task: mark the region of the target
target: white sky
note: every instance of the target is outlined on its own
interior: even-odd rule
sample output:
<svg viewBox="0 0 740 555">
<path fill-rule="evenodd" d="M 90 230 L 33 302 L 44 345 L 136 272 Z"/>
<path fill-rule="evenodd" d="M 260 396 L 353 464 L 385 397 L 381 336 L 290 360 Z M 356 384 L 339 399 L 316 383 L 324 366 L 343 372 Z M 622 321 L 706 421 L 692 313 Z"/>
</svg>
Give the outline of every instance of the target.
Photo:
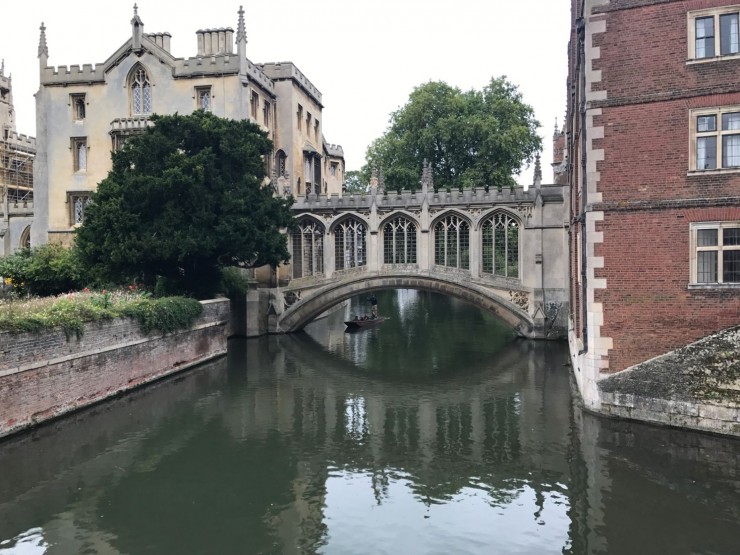
<svg viewBox="0 0 740 555">
<path fill-rule="evenodd" d="M 367 146 L 386 130 L 390 113 L 405 104 L 413 87 L 430 80 L 441 80 L 465 90 L 482 88 L 494 76 L 504 75 L 519 86 L 525 101 L 534 107 L 543 140 L 543 182 L 551 182 L 552 136 L 555 118 L 561 126 L 565 113 L 569 0 L 271 0 L 265 1 L 227 0 L 138 0 L 139 12 L 147 33 L 168 31 L 172 34 L 171 52 L 176 58 L 196 55 L 196 29 L 232 26 L 236 30 L 239 4 L 244 3 L 248 42 L 247 56 L 253 63 L 292 61 L 324 95 L 323 130 L 328 142 L 343 145 L 348 171 L 362 167 Z M 76 0 L 72 3 L 55 0 L 3 0 L 1 9 L 0 58 L 5 58 L 5 75 L 12 74 L 18 132 L 35 135 L 35 107 L 33 95 L 39 86 L 37 53 L 40 22 L 46 23 L 50 66 L 104 62 L 130 35 L 134 0 Z M 531 167 L 518 178 L 519 183 L 532 183 Z"/>
</svg>

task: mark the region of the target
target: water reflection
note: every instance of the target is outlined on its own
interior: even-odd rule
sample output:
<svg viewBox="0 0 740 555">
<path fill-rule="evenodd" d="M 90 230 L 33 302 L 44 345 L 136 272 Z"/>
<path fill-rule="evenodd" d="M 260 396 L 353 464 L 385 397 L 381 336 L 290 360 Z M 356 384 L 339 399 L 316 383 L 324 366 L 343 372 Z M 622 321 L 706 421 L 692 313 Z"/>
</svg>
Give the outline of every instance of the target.
<svg viewBox="0 0 740 555">
<path fill-rule="evenodd" d="M 307 334 L 230 343 L 229 356 L 189 373 L 0 444 L 0 554 L 43 553 L 735 553 L 740 532 L 739 441 L 599 419 L 581 412 L 572 399 L 564 345 L 515 341 L 494 322 L 471 307 L 432 295 L 403 292 L 379 296 L 380 312 L 393 317 L 386 325 L 356 334 L 345 334 L 340 320 L 363 306 L 356 304 L 312 326 Z"/>
</svg>

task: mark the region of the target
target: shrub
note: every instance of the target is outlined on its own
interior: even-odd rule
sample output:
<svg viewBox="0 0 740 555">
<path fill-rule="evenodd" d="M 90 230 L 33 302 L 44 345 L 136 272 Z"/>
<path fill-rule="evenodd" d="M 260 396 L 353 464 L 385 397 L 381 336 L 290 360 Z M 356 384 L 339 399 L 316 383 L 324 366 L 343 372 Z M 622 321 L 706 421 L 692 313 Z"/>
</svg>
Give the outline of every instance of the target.
<svg viewBox="0 0 740 555">
<path fill-rule="evenodd" d="M 15 333 L 30 332 L 39 332 L 55 328 L 61 328 L 69 338 L 73 334 L 80 337 L 85 323 L 95 321 L 120 317 L 130 317 L 136 319 L 143 333 L 148 333 L 155 329 L 167 333 L 191 327 L 194 321 L 202 313 L 202 306 L 196 299 L 177 297 L 151 298 L 148 293 L 103 290 L 99 292 L 84 291 L 55 297 L 37 298 L 24 300 L 4 301 L 0 300 L 0 331 Z"/>
<path fill-rule="evenodd" d="M 76 252 L 58 245 L 49 244 L 32 249 L 24 249 L 14 254 L 0 259 L 0 274 L 5 278 L 9 278 L 17 294 L 22 296 L 30 294 L 43 296 L 56 295 L 78 289 L 84 286 L 85 274 L 83 267 L 77 256 Z"/>
<path fill-rule="evenodd" d="M 234 267 L 227 267 L 222 269 L 222 292 L 230 299 L 245 297 L 249 286 L 249 281 L 245 274 L 244 270 Z"/>
</svg>

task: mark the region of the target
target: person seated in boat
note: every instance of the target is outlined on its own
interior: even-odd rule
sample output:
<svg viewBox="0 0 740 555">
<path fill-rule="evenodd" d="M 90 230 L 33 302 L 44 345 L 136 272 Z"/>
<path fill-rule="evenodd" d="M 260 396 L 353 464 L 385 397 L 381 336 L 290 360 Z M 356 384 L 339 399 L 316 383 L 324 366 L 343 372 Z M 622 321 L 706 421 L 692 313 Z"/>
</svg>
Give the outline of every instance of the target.
<svg viewBox="0 0 740 555">
<path fill-rule="evenodd" d="M 358 321 L 359 319 L 357 315 L 354 315 L 353 320 L 354 321 Z"/>
</svg>

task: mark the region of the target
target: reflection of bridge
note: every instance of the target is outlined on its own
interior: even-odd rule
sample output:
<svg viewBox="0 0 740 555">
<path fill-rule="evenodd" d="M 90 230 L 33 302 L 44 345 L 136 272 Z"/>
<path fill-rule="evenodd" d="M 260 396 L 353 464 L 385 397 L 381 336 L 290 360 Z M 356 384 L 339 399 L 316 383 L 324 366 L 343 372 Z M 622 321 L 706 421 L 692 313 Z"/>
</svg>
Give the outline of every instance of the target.
<svg viewBox="0 0 740 555">
<path fill-rule="evenodd" d="M 502 191 L 479 189 L 437 193 L 423 180 L 421 192 L 383 192 L 326 196 L 312 194 L 298 200 L 293 208 L 301 228 L 290 236 L 292 257 L 287 276 L 281 276 L 282 286 L 271 291 L 269 331 L 279 333 L 296 331 L 333 305 L 353 296 L 373 290 L 395 288 L 410 288 L 439 292 L 466 300 L 494 313 L 523 336 L 535 338 L 558 337 L 564 330 L 567 296 L 567 232 L 565 187 L 537 184 L 527 190 L 520 188 Z"/>
</svg>

